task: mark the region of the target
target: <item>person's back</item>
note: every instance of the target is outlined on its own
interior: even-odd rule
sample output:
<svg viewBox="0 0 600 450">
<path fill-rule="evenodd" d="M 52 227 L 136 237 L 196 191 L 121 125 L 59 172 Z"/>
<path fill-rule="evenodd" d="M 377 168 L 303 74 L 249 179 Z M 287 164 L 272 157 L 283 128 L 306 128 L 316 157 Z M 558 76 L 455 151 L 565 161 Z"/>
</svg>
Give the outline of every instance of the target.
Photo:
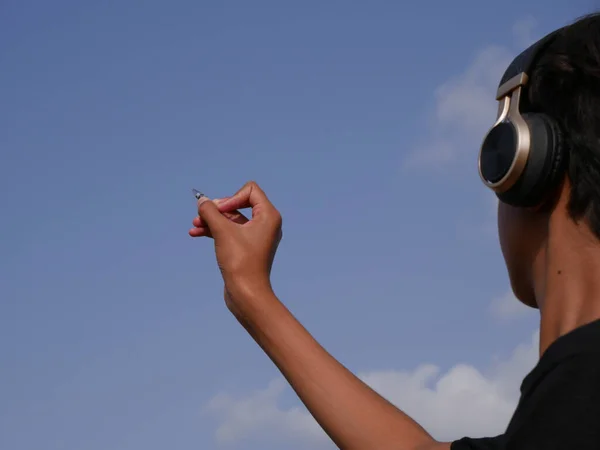
<svg viewBox="0 0 600 450">
<path fill-rule="evenodd" d="M 345 449 L 475 450 L 479 449 L 552 450 L 600 450 L 600 14 L 585 17 L 539 41 L 514 60 L 500 82 L 497 99 L 500 103 L 498 120 L 485 139 L 480 152 L 479 168 L 482 181 L 500 197 L 498 216 L 501 245 L 515 295 L 521 301 L 540 310 L 540 361 L 520 386 L 522 395 L 513 417 L 502 435 L 483 439 L 463 438 L 452 443 L 438 443 L 418 424 L 365 385 L 327 353 L 296 320 L 273 293 L 269 279 L 271 265 L 281 234 L 281 216 L 255 183 L 248 183 L 236 194 L 216 205 L 205 197 L 199 198 L 199 217 L 195 218 L 191 236 L 209 236 L 215 239 L 217 258 L 224 278 L 227 306 L 283 373 L 311 413 L 338 446 Z M 253 207 L 252 221 L 236 211 L 245 207 Z"/>
</svg>

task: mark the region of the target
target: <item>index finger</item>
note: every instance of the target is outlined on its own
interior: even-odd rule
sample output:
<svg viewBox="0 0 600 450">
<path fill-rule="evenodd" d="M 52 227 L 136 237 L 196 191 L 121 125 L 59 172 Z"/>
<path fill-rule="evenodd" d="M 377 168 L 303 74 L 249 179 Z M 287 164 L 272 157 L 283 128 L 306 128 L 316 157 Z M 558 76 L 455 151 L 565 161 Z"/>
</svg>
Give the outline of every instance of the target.
<svg viewBox="0 0 600 450">
<path fill-rule="evenodd" d="M 260 188 L 256 182 L 251 181 L 246 184 L 232 196 L 221 202 L 219 205 L 219 210 L 235 210 L 247 208 L 252 208 L 252 216 L 254 217 L 261 212 L 266 211 L 273 210 L 274 207 L 267 197 L 263 190 Z"/>
</svg>

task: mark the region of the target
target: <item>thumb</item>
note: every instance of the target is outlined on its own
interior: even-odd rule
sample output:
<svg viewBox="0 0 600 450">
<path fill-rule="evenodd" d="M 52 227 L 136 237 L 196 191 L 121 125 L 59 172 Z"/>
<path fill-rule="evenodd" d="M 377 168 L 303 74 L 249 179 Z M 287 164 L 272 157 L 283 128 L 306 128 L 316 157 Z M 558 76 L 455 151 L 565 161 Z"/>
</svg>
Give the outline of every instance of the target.
<svg viewBox="0 0 600 450">
<path fill-rule="evenodd" d="M 201 197 L 198 201 L 198 213 L 201 218 L 206 224 L 214 237 L 221 233 L 231 225 L 230 221 L 220 212 L 217 205 L 213 201 L 206 197 Z"/>
</svg>

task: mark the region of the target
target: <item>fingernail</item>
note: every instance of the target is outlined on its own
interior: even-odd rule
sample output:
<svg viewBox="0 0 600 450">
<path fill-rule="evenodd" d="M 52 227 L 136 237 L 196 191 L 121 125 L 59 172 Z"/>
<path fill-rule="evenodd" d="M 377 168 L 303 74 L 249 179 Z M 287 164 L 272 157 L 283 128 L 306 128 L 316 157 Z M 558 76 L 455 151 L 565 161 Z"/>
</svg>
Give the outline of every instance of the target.
<svg viewBox="0 0 600 450">
<path fill-rule="evenodd" d="M 197 202 L 198 204 L 198 206 L 204 203 L 205 202 L 211 200 L 208 197 L 204 196 L 203 196 L 199 198 Z"/>
</svg>

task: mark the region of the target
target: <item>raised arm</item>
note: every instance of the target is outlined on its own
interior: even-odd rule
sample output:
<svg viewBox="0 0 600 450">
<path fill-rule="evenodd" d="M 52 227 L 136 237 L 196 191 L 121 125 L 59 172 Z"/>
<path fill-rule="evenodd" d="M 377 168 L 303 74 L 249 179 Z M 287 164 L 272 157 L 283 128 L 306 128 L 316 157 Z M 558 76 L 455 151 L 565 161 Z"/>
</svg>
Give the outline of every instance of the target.
<svg viewBox="0 0 600 450">
<path fill-rule="evenodd" d="M 281 235 L 281 216 L 256 183 L 248 183 L 233 196 L 217 204 L 205 198 L 199 199 L 199 217 L 194 220 L 194 228 L 189 232 L 193 236 L 214 236 L 217 260 L 225 281 L 226 303 L 238 320 L 276 365 L 313 416 L 339 448 L 353 450 L 448 450 L 451 444 L 437 442 L 416 422 L 370 388 L 328 353 L 293 316 L 274 294 L 269 279 L 270 270 Z M 245 219 L 236 210 L 252 207 L 252 220 Z"/>
</svg>

